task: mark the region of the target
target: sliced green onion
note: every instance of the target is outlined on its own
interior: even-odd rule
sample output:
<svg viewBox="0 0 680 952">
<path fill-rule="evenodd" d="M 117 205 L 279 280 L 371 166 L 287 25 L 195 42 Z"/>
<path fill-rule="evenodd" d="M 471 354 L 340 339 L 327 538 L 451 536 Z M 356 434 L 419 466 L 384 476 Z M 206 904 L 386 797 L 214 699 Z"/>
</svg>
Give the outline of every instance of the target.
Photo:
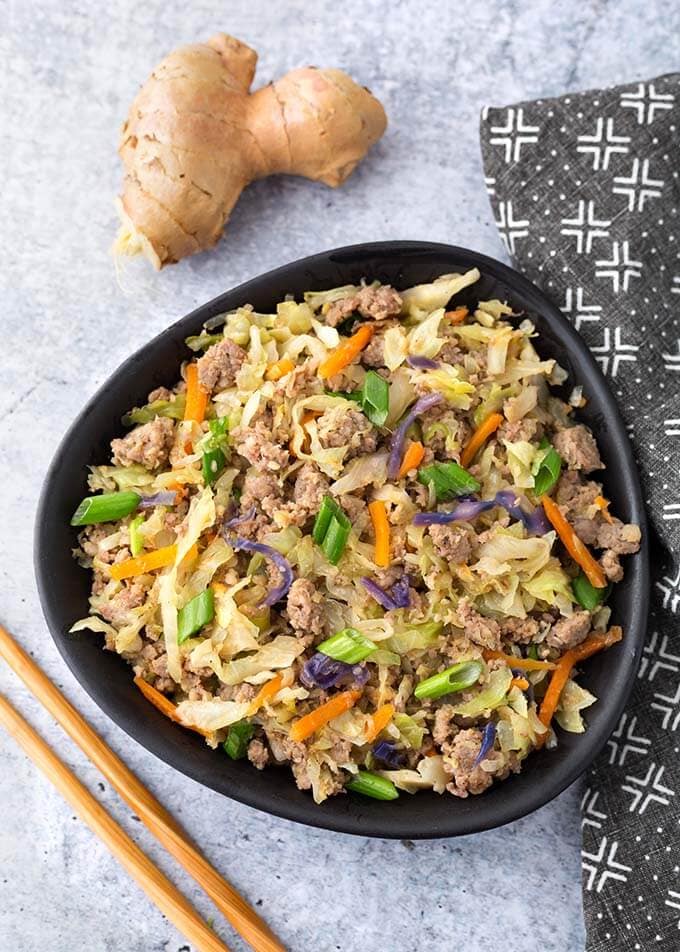
<svg viewBox="0 0 680 952">
<path fill-rule="evenodd" d="M 535 660 L 539 660 L 538 650 L 538 646 L 535 644 L 531 644 L 528 649 L 527 654 L 528 658 Z"/>
<path fill-rule="evenodd" d="M 140 529 L 145 520 L 145 516 L 140 514 L 131 520 L 128 528 L 130 541 L 130 551 L 132 556 L 136 557 L 142 552 L 143 548 L 144 539 Z"/>
<path fill-rule="evenodd" d="M 609 586 L 602 588 L 595 588 L 584 574 L 580 573 L 576 578 L 572 580 L 572 591 L 575 599 L 583 608 L 589 611 L 594 611 L 605 599 L 609 593 Z"/>
<path fill-rule="evenodd" d="M 345 786 L 350 791 L 380 800 L 393 800 L 398 798 L 399 794 L 395 786 L 391 780 L 374 773 L 369 772 L 361 769 Z"/>
<path fill-rule="evenodd" d="M 320 545 L 325 537 L 333 517 L 338 515 L 341 511 L 339 504 L 331 497 L 326 495 L 323 499 L 318 513 L 313 526 L 312 535 L 314 542 Z"/>
<path fill-rule="evenodd" d="M 186 402 L 186 395 L 182 393 L 170 400 L 157 400 L 142 407 L 135 408 L 121 418 L 124 426 L 130 426 L 134 424 L 144 424 L 150 422 L 157 417 L 166 417 L 178 420 L 183 420 Z"/>
<path fill-rule="evenodd" d="M 416 687 L 414 693 L 419 700 L 426 699 L 435 699 L 447 694 L 461 691 L 470 687 L 478 681 L 484 669 L 483 663 L 476 660 L 472 660 L 459 663 L 419 683 Z"/>
<path fill-rule="evenodd" d="M 534 477 L 534 493 L 538 496 L 548 493 L 555 485 L 559 479 L 563 463 L 562 457 L 559 454 L 545 439 L 541 444 L 541 449 L 549 448 Z"/>
<path fill-rule="evenodd" d="M 375 371 L 371 370 L 366 373 L 362 389 L 362 409 L 369 420 L 376 426 L 382 426 L 386 421 L 389 410 L 389 383 Z"/>
<path fill-rule="evenodd" d="M 185 340 L 185 345 L 195 352 L 207 349 L 214 344 L 221 342 L 224 338 L 223 333 L 219 333 L 211 334 L 204 331 L 200 334 L 187 337 Z"/>
<path fill-rule="evenodd" d="M 351 528 L 351 523 L 338 503 L 331 497 L 326 495 L 323 499 L 312 530 L 312 538 L 320 546 L 331 564 L 337 564 L 344 550 Z"/>
<path fill-rule="evenodd" d="M 130 491 L 116 492 L 84 498 L 77 508 L 71 520 L 71 526 L 86 525 L 116 521 L 128 515 L 136 509 L 141 499 L 140 494 Z"/>
<path fill-rule="evenodd" d="M 326 395 L 351 400 L 360 404 L 362 410 L 370 421 L 377 426 L 382 426 L 386 421 L 389 411 L 389 383 L 376 372 L 371 370 L 367 372 L 361 390 L 346 392 L 326 391 Z"/>
<path fill-rule="evenodd" d="M 202 469 L 204 480 L 207 485 L 211 485 L 221 472 L 226 463 L 226 451 L 228 444 L 228 431 L 229 421 L 227 416 L 209 421 L 209 433 L 201 440 L 200 447 L 203 453 L 202 460 Z"/>
<path fill-rule="evenodd" d="M 209 431 L 202 439 L 200 443 L 200 447 L 203 452 L 210 452 L 219 449 L 225 452 L 228 446 L 229 420 L 227 416 L 211 420 L 208 422 Z"/>
<path fill-rule="evenodd" d="M 480 484 L 469 472 L 455 462 L 448 463 L 434 463 L 421 468 L 418 473 L 418 479 L 422 484 L 434 487 L 436 501 L 442 501 L 453 497 L 476 492 L 480 489 Z"/>
<path fill-rule="evenodd" d="M 226 462 L 226 458 L 222 450 L 218 448 L 204 453 L 202 457 L 202 470 L 205 483 L 210 486 L 213 483 L 224 467 Z"/>
<path fill-rule="evenodd" d="M 331 564 L 336 565 L 343 553 L 348 539 L 351 528 L 351 523 L 343 512 L 341 515 L 333 516 L 330 525 L 321 545 L 322 550 Z"/>
<path fill-rule="evenodd" d="M 241 759 L 246 755 L 248 746 L 254 732 L 254 726 L 248 721 L 243 720 L 231 725 L 228 731 L 227 737 L 222 746 L 225 752 L 231 759 L 236 760 Z"/>
<path fill-rule="evenodd" d="M 214 619 L 214 594 L 212 589 L 208 588 L 192 599 L 178 612 L 178 623 L 177 641 L 180 645 Z"/>
<path fill-rule="evenodd" d="M 331 658 L 352 665 L 362 661 L 375 651 L 377 647 L 375 643 L 371 641 L 354 628 L 345 628 L 317 646 L 317 650 Z"/>
</svg>

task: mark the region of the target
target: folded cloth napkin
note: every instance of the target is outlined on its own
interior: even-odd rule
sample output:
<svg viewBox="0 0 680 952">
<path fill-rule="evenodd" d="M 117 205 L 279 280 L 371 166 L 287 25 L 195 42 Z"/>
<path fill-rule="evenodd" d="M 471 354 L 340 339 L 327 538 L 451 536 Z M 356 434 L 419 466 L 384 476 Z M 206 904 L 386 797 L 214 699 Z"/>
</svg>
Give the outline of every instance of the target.
<svg viewBox="0 0 680 952">
<path fill-rule="evenodd" d="M 481 121 L 481 143 L 487 186 L 499 231 L 515 264 L 556 302 L 588 343 L 618 400 L 636 452 L 652 529 L 658 539 L 653 551 L 652 614 L 640 672 L 631 700 L 603 755 L 587 774 L 582 807 L 584 904 L 589 952 L 680 950 L 680 436 L 680 73 L 630 85 L 484 110 Z"/>
</svg>

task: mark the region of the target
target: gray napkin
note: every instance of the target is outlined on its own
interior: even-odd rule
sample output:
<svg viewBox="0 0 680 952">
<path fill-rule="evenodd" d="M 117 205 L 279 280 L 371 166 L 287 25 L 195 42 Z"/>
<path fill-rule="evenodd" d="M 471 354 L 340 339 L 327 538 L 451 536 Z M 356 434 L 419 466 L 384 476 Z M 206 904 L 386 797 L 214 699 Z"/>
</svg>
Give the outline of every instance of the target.
<svg viewBox="0 0 680 952">
<path fill-rule="evenodd" d="M 653 549 L 652 616 L 638 680 L 630 702 L 603 755 L 586 776 L 582 806 L 584 903 L 589 952 L 680 950 L 680 638 L 678 634 L 680 594 L 680 73 L 624 86 L 484 110 L 481 121 L 481 143 L 487 187 L 499 231 L 516 266 L 552 298 L 585 338 L 616 396 L 629 430 L 639 463 L 650 520 L 659 544 Z"/>
</svg>

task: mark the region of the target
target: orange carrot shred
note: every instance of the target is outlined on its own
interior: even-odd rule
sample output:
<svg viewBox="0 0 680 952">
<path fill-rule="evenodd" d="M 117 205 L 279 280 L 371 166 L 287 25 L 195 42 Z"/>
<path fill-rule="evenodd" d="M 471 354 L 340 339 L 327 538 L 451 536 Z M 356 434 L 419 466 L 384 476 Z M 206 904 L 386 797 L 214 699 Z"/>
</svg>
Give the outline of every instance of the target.
<svg viewBox="0 0 680 952">
<path fill-rule="evenodd" d="M 603 517 L 609 524 L 613 524 L 613 519 L 608 509 L 610 502 L 601 495 L 599 495 L 594 499 L 594 503 L 601 512 Z"/>
<path fill-rule="evenodd" d="M 363 324 L 354 335 L 341 343 L 319 367 L 318 374 L 324 379 L 331 377 L 350 364 L 367 345 L 374 333 L 374 326 L 370 324 Z"/>
<path fill-rule="evenodd" d="M 489 649 L 484 649 L 482 653 L 485 660 L 500 660 L 506 662 L 510 667 L 522 670 L 555 670 L 556 664 L 552 662 L 528 658 L 520 658 L 513 655 Z"/>
<path fill-rule="evenodd" d="M 387 515 L 387 511 L 384 502 L 376 500 L 369 504 L 368 508 L 372 520 L 375 538 L 375 549 L 374 560 L 376 564 L 381 567 L 387 567 L 390 563 L 390 526 Z"/>
<path fill-rule="evenodd" d="M 303 741 L 319 730 L 336 717 L 353 707 L 362 693 L 357 690 L 350 690 L 337 695 L 314 710 L 298 719 L 291 727 L 289 736 L 292 741 L 297 742 Z"/>
<path fill-rule="evenodd" d="M 143 574 L 172 565 L 175 560 L 177 552 L 176 543 L 159 549 L 153 550 L 111 565 L 110 574 L 113 579 L 120 580 L 134 576 Z M 185 562 L 195 559 L 198 554 L 197 546 L 195 545 L 190 548 L 185 557 Z"/>
<path fill-rule="evenodd" d="M 295 368 L 295 363 L 289 358 L 285 357 L 278 360 L 269 366 L 265 374 L 265 379 L 272 381 L 277 381 Z"/>
<path fill-rule="evenodd" d="M 282 687 L 283 675 L 280 672 L 264 684 L 251 702 L 247 712 L 248 716 L 251 716 L 257 712 L 264 702 L 274 697 Z"/>
<path fill-rule="evenodd" d="M 492 413 L 482 422 L 472 435 L 462 452 L 460 460 L 461 466 L 466 467 L 471 463 L 479 450 L 490 437 L 499 427 L 503 423 L 504 417 L 498 413 Z"/>
<path fill-rule="evenodd" d="M 445 312 L 445 317 L 449 320 L 451 324 L 456 325 L 462 323 L 468 315 L 469 311 L 467 307 L 462 306 L 453 310 Z"/>
<path fill-rule="evenodd" d="M 190 364 L 186 368 L 186 385 L 187 387 L 184 420 L 199 423 L 203 422 L 205 415 L 208 399 L 208 393 L 200 384 L 198 376 L 198 364 L 195 362 Z"/>
<path fill-rule="evenodd" d="M 588 638 L 571 650 L 571 654 L 573 655 L 576 662 L 585 660 L 594 654 L 615 644 L 622 640 L 623 636 L 623 632 L 621 626 L 613 626 L 605 632 L 597 632 L 591 633 Z"/>
<path fill-rule="evenodd" d="M 522 692 L 529 688 L 529 682 L 526 678 L 522 677 L 516 677 L 511 680 L 510 684 L 510 688 L 515 687 L 519 688 Z"/>
<path fill-rule="evenodd" d="M 577 535 L 562 513 L 557 504 L 549 496 L 542 496 L 541 501 L 546 515 L 570 555 L 583 570 L 590 583 L 597 588 L 602 588 L 606 587 L 607 582 L 602 568 L 592 555 L 586 546 Z"/>
<path fill-rule="evenodd" d="M 614 626 L 605 633 L 593 633 L 581 644 L 566 652 L 558 662 L 540 706 L 538 717 L 545 726 L 549 727 L 558 705 L 561 694 L 570 676 L 575 664 L 612 645 L 621 640 L 623 636 L 622 629 L 618 626 Z M 547 738 L 547 733 L 537 737 L 537 746 L 541 747 Z"/>
<path fill-rule="evenodd" d="M 422 461 L 425 451 L 423 444 L 419 441 L 412 441 L 406 450 L 398 475 L 399 479 L 403 478 L 408 472 L 417 468 Z"/>
<path fill-rule="evenodd" d="M 196 362 L 187 365 L 185 373 L 186 381 L 186 400 L 184 416 L 185 421 L 199 424 L 204 421 L 209 394 L 200 384 L 198 376 L 198 366 Z M 184 445 L 184 451 L 187 456 L 192 452 L 192 440 L 188 439 Z"/>
<path fill-rule="evenodd" d="M 367 743 L 372 742 L 385 728 L 391 720 L 395 712 L 394 707 L 391 703 L 386 703 L 376 710 L 370 719 L 369 724 L 366 730 L 365 739 Z"/>
<path fill-rule="evenodd" d="M 211 732 L 195 726 L 191 726 L 183 723 L 177 713 L 176 705 L 154 687 L 143 679 L 140 675 L 133 679 L 134 683 L 149 702 L 171 720 L 186 728 L 194 731 L 204 736 L 208 736 Z"/>
</svg>

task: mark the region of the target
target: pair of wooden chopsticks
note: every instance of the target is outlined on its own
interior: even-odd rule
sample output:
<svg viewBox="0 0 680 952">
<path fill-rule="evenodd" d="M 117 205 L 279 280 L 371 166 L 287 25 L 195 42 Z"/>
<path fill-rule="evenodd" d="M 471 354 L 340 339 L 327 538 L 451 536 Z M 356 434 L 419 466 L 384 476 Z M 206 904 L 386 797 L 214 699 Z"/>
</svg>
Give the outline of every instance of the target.
<svg viewBox="0 0 680 952">
<path fill-rule="evenodd" d="M 91 727 L 5 629 L 0 624 L 0 655 L 94 764 L 159 841 L 204 890 L 242 938 L 257 952 L 287 952 L 264 922 L 236 891 L 208 862 L 189 841 L 173 818 Z M 5 698 L 0 695 L 0 722 L 73 807 L 79 815 L 104 842 L 125 868 L 166 916 L 200 952 L 230 952 L 213 930 L 205 923 L 187 900 L 153 863 Z"/>
</svg>

